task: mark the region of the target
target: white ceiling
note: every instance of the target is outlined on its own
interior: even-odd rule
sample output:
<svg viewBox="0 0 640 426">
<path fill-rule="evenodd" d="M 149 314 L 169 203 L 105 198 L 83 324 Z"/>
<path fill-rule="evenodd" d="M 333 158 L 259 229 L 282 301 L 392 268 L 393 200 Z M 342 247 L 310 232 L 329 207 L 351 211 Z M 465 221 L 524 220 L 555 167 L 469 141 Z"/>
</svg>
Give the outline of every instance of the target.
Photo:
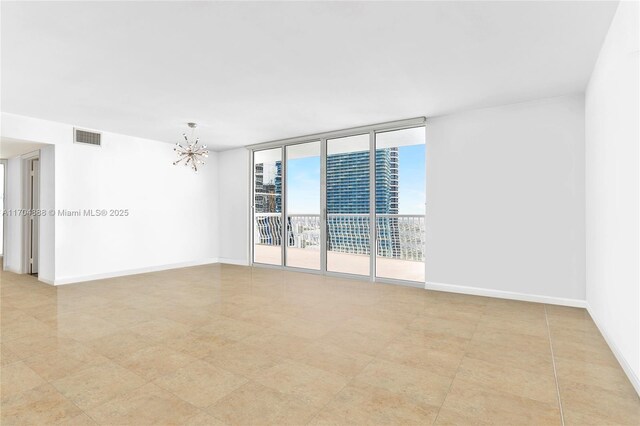
<svg viewBox="0 0 640 426">
<path fill-rule="evenodd" d="M 46 145 L 46 144 L 27 141 L 9 138 L 0 137 L 0 158 L 5 159 L 12 158 L 21 155 L 29 153 L 39 149 Z"/>
<path fill-rule="evenodd" d="M 176 142 L 188 121 L 199 122 L 198 136 L 211 148 L 219 149 L 391 120 L 444 114 L 463 109 L 583 92 L 615 9 L 617 2 L 320 2 L 316 3 L 120 2 L 2 2 L 2 111 L 169 142 Z"/>
</svg>

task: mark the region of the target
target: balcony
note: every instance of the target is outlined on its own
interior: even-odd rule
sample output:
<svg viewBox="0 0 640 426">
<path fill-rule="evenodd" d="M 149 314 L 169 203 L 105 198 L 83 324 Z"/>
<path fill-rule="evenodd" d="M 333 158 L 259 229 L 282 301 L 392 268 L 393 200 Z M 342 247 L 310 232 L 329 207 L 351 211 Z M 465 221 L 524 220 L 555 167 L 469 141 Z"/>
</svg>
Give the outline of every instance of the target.
<svg viewBox="0 0 640 426">
<path fill-rule="evenodd" d="M 376 273 L 378 277 L 424 282 L 424 250 L 425 220 L 423 215 L 403 215 L 381 214 L 376 217 L 377 248 Z M 363 275 L 369 275 L 370 233 L 369 234 L 370 220 L 368 214 L 329 214 L 327 220 L 328 229 L 327 264 L 329 271 Z M 320 215 L 289 215 L 287 229 L 287 266 L 320 270 Z M 260 213 L 255 215 L 254 256 L 255 262 L 281 265 L 282 219 L 279 213 Z"/>
</svg>

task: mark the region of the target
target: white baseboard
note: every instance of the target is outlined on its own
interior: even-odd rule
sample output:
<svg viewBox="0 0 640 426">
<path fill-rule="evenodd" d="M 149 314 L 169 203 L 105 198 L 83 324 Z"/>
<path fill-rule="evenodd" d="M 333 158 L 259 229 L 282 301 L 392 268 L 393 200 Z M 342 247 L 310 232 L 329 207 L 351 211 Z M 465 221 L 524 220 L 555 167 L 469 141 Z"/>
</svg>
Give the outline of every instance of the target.
<svg viewBox="0 0 640 426">
<path fill-rule="evenodd" d="M 514 292 L 474 287 L 456 285 L 430 282 L 425 283 L 425 289 L 439 291 L 480 296 L 532 302 L 574 307 L 586 308 L 586 300 L 563 298 Z"/>
<path fill-rule="evenodd" d="M 11 272 L 17 274 L 22 274 L 22 272 L 21 270 L 6 266 L 6 267 L 3 268 L 4 271 Z"/>
<path fill-rule="evenodd" d="M 90 275 L 58 278 L 53 281 L 53 285 L 61 285 L 89 281 L 131 275 L 181 268 L 217 263 L 218 263 L 218 258 L 210 258 L 202 260 L 177 263 L 125 270 Z"/>
<path fill-rule="evenodd" d="M 601 323 L 588 303 L 586 308 L 597 327 L 611 350 L 629 379 L 636 392 L 640 397 L 640 380 L 615 343 L 601 325 Z"/>
<path fill-rule="evenodd" d="M 55 281 L 53 280 L 43 278 L 39 276 L 38 277 L 38 281 L 42 282 L 49 285 L 55 285 Z"/>
<path fill-rule="evenodd" d="M 245 266 L 249 266 L 249 264 L 248 260 L 244 259 L 236 259 L 224 258 L 220 258 L 219 257 L 218 262 L 224 264 L 238 265 Z"/>
</svg>

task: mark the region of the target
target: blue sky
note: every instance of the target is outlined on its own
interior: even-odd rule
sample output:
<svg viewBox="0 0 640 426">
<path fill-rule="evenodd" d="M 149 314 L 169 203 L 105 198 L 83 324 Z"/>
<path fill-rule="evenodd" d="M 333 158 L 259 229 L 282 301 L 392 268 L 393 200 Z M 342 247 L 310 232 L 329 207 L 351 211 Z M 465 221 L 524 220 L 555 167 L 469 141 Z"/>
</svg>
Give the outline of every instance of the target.
<svg viewBox="0 0 640 426">
<path fill-rule="evenodd" d="M 288 212 L 294 214 L 317 214 L 321 211 L 319 206 L 320 192 L 320 157 L 308 157 L 290 160 L 287 164 L 288 188 Z M 424 214 L 425 192 L 425 144 L 419 145 L 401 146 L 399 150 L 399 214 Z"/>
<path fill-rule="evenodd" d="M 320 157 L 303 157 L 305 158 L 291 159 L 287 162 L 288 208 L 288 212 L 295 214 L 320 214 L 320 209 L 319 205 L 320 199 Z"/>
</svg>

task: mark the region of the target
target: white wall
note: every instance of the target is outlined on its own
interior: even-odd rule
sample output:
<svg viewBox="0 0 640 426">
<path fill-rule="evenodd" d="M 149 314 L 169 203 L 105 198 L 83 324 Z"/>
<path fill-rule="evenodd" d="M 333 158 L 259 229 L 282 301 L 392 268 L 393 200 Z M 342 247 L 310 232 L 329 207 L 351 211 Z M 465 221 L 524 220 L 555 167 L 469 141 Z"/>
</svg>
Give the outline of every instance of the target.
<svg viewBox="0 0 640 426">
<path fill-rule="evenodd" d="M 587 259 L 586 296 L 590 312 L 640 394 L 640 275 L 640 123 L 639 90 L 639 6 L 637 2 L 621 2 L 601 51 L 586 91 L 586 239 Z"/>
<path fill-rule="evenodd" d="M 17 273 L 22 273 L 22 219 L 18 216 L 9 214 L 6 218 L 4 265 L 4 269 Z M 13 210 L 23 208 L 21 183 L 22 179 L 22 161 L 20 157 L 9 158 L 7 165 L 7 188 L 5 202 L 5 210 Z"/>
<path fill-rule="evenodd" d="M 472 111 L 430 119 L 427 123 L 427 199 L 428 203 L 427 232 L 427 287 L 557 303 L 584 305 L 585 291 L 584 194 L 584 101 L 582 96 L 563 97 Z M 220 258 L 231 263 L 248 263 L 249 152 L 243 148 L 220 153 Z"/>
<path fill-rule="evenodd" d="M 584 104 L 582 96 L 568 96 L 458 113 L 427 120 L 427 287 L 497 296 L 525 298 L 529 295 L 531 300 L 582 305 L 585 295 L 584 191 Z"/>
<path fill-rule="evenodd" d="M 219 177 L 220 187 L 219 200 L 220 210 L 219 214 L 220 232 L 220 240 L 219 253 L 220 261 L 224 263 L 249 264 L 249 205 L 250 201 L 249 190 L 249 178 L 250 168 L 249 163 L 250 151 L 244 148 L 240 148 L 219 153 Z"/>
<path fill-rule="evenodd" d="M 84 146 L 72 143 L 72 126 L 10 114 L 2 114 L 2 135 L 6 137 L 55 144 L 55 210 L 100 209 L 129 209 L 129 217 L 55 217 L 55 283 L 63 283 L 178 266 L 183 266 L 216 261 L 218 256 L 217 179 L 217 154 L 213 152 L 200 173 L 196 174 L 188 168 L 172 166 L 175 156 L 171 144 L 103 132 L 103 147 Z M 175 129 L 177 139 L 182 129 Z"/>
<path fill-rule="evenodd" d="M 33 151 L 34 145 L 26 142 L 22 151 L 14 146 L 14 150 L 28 155 L 39 150 L 41 209 L 46 210 L 53 209 L 55 204 L 54 172 L 55 154 L 55 147 L 51 145 L 40 145 Z M 55 276 L 54 230 L 55 224 L 55 217 L 43 216 L 39 218 L 39 270 L 38 277 L 42 282 L 53 283 Z M 18 273 L 23 273 L 24 216 L 7 215 L 5 243 L 5 269 Z M 8 159 L 7 200 L 7 210 L 18 210 L 26 208 L 23 197 L 26 186 L 24 169 L 25 163 L 24 155 L 19 155 Z M 17 146 L 19 142 L 13 142 Z"/>
<path fill-rule="evenodd" d="M 55 280 L 55 217 L 48 215 L 39 218 L 39 254 L 38 275 L 39 279 L 52 284 Z M 51 145 L 40 148 L 40 209 L 48 211 L 55 209 L 55 146 Z"/>
</svg>

